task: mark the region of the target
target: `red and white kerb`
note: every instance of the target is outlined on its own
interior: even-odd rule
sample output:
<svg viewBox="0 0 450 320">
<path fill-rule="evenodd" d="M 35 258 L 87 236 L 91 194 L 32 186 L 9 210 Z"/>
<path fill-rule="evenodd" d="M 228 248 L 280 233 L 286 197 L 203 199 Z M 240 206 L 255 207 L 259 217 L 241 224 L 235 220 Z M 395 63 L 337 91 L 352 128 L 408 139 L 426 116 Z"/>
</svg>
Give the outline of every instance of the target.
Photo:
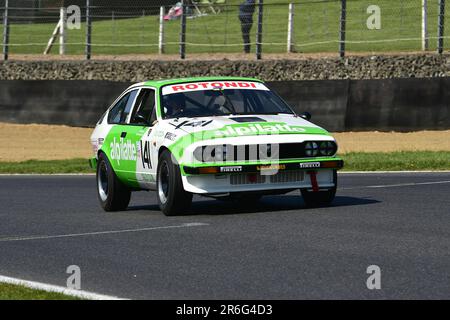
<svg viewBox="0 0 450 320">
<path fill-rule="evenodd" d="M 256 82 L 238 81 L 218 81 L 216 82 L 203 82 L 187 83 L 170 85 L 163 87 L 162 92 L 163 95 L 167 95 L 177 93 L 181 93 L 194 91 L 198 91 L 220 89 L 224 90 L 231 89 L 240 89 L 259 90 L 270 91 L 264 84 Z"/>
</svg>

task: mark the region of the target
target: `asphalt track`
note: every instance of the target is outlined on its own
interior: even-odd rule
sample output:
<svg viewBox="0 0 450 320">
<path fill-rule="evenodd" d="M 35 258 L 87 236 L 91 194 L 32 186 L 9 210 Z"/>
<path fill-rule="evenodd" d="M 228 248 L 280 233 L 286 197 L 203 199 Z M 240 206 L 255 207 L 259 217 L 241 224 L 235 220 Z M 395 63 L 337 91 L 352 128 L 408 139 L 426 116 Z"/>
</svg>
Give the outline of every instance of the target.
<svg viewBox="0 0 450 320">
<path fill-rule="evenodd" d="M 188 215 L 181 217 L 165 217 L 157 209 L 154 193 L 137 193 L 133 196 L 130 210 L 118 213 L 103 213 L 97 203 L 94 176 L 0 176 L 0 275 L 65 286 L 67 277 L 66 267 L 77 264 L 81 269 L 82 290 L 134 299 L 385 299 L 450 298 L 450 173 L 393 173 L 389 174 L 340 174 L 340 189 L 333 208 L 306 209 L 298 193 L 264 198 L 259 205 L 250 207 L 243 203 L 229 203 L 197 197 Z M 381 290 L 369 290 L 366 286 L 368 265 L 378 265 L 381 269 Z"/>
</svg>

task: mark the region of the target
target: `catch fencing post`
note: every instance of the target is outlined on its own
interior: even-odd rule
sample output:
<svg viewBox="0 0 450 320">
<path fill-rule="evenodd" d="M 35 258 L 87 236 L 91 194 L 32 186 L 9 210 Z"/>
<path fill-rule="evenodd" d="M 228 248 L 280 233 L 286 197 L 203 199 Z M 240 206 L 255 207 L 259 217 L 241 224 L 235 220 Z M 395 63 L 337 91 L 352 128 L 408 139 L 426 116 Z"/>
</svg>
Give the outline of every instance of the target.
<svg viewBox="0 0 450 320">
<path fill-rule="evenodd" d="M 90 4 L 90 0 L 86 0 L 86 49 L 85 47 L 86 60 L 90 60 L 91 59 L 92 51 L 91 44 L 92 26 L 91 15 Z"/>
<path fill-rule="evenodd" d="M 289 7 L 288 26 L 287 45 L 287 52 L 290 53 L 294 52 L 294 43 L 293 39 L 294 39 L 293 35 L 294 29 L 294 4 L 290 2 Z"/>
<path fill-rule="evenodd" d="M 438 49 L 438 53 L 441 54 L 443 53 L 444 41 L 444 33 L 445 13 L 445 0 L 439 0 L 439 8 L 438 27 L 438 46 L 437 44 Z"/>
<path fill-rule="evenodd" d="M 161 6 L 160 9 L 159 29 L 159 54 L 163 54 L 164 52 L 164 20 L 165 10 L 163 6 Z"/>
<path fill-rule="evenodd" d="M 9 7 L 8 0 L 5 0 L 4 20 L 3 23 L 4 23 L 3 42 L 3 58 L 6 62 L 8 60 L 9 54 L 9 22 L 8 15 Z"/>
<path fill-rule="evenodd" d="M 182 2 L 182 10 L 181 23 L 180 42 L 180 57 L 181 59 L 185 59 L 186 43 L 186 5 L 184 0 Z"/>
<path fill-rule="evenodd" d="M 65 49 L 66 43 L 66 34 L 67 14 L 67 10 L 65 7 L 61 7 L 60 10 L 60 30 L 59 28 L 60 34 L 60 43 L 59 54 L 61 55 L 65 55 L 66 51 Z"/>
<path fill-rule="evenodd" d="M 259 0 L 258 3 L 258 19 L 257 30 L 256 49 L 256 59 L 259 60 L 262 58 L 262 42 L 263 22 L 263 0 Z"/>
<path fill-rule="evenodd" d="M 428 24 L 428 0 L 422 0 L 422 50 L 426 52 L 429 48 L 429 43 Z"/>
<path fill-rule="evenodd" d="M 339 54 L 342 59 L 345 55 L 345 51 L 346 31 L 346 0 L 341 0 L 341 9 L 340 28 L 340 35 L 339 50 Z"/>
</svg>

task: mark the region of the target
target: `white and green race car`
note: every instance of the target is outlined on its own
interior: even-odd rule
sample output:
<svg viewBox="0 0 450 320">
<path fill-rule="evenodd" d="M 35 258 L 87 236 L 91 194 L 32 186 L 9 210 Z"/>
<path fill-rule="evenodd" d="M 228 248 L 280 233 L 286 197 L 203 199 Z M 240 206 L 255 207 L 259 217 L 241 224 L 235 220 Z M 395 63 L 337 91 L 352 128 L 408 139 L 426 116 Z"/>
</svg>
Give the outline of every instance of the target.
<svg viewBox="0 0 450 320">
<path fill-rule="evenodd" d="M 211 197 L 242 198 L 246 201 L 257 201 L 261 196 L 269 194 L 281 194 L 299 189 L 307 206 L 329 205 L 335 197 L 337 182 L 337 170 L 343 167 L 343 161 L 336 156 L 337 146 L 335 139 L 325 130 L 311 123 L 309 114 L 298 115 L 275 93 L 260 80 L 247 78 L 207 77 L 144 82 L 131 86 L 116 100 L 99 121 L 91 137 L 95 156 L 90 160 L 91 166 L 97 170 L 97 182 L 98 198 L 105 211 L 113 211 L 127 209 L 132 191 L 147 190 L 156 191 L 159 205 L 165 215 L 185 214 L 191 204 L 193 193 Z"/>
</svg>

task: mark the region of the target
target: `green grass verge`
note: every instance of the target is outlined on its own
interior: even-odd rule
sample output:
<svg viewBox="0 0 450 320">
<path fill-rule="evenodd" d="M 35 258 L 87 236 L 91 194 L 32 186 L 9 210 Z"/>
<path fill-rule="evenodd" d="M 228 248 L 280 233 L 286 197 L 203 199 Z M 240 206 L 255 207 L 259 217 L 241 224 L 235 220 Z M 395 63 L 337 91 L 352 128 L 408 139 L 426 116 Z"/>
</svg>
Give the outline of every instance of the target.
<svg viewBox="0 0 450 320">
<path fill-rule="evenodd" d="M 345 162 L 344 171 L 392 171 L 437 170 L 450 170 L 450 152 L 395 152 L 393 153 L 350 153 L 342 155 Z M 90 168 L 86 159 L 74 159 L 70 160 L 38 161 L 34 160 L 16 163 L 12 162 L 0 162 L 0 173 L 7 174 L 29 174 L 34 173 L 39 174 L 70 173 L 93 173 L 94 171 Z"/>
<path fill-rule="evenodd" d="M 374 2 L 367 0 L 347 1 L 347 51 L 421 51 L 421 2 L 417 0 L 403 1 L 377 0 L 375 4 L 381 8 L 381 30 L 369 30 L 366 23 L 369 16 L 367 9 Z M 94 54 L 149 54 L 158 52 L 158 16 L 148 15 L 139 10 L 140 18 L 117 19 L 117 11 L 114 20 L 112 16 L 102 20 L 94 20 L 92 40 Z M 337 52 L 339 36 L 340 1 L 309 0 L 298 3 L 295 8 L 294 38 L 299 52 Z M 222 8 L 222 12 L 216 15 L 212 14 L 187 20 L 187 53 L 221 52 L 242 52 L 242 45 L 240 23 L 238 19 L 238 5 L 242 0 L 229 0 L 227 7 Z M 286 52 L 288 20 L 288 3 L 300 1 L 273 0 L 267 3 L 264 10 L 263 40 L 265 53 L 273 53 Z M 11 53 L 42 53 L 55 27 L 55 23 L 41 23 L 19 24 L 12 23 L 10 37 Z M 85 38 L 85 23 L 81 23 L 81 30 L 68 30 L 67 35 L 68 47 L 67 54 L 83 54 Z M 178 50 L 180 23 L 177 19 L 165 24 L 166 53 L 177 54 Z M 429 0 L 429 35 L 434 38 L 437 33 L 437 0 Z M 430 38 L 430 51 L 436 48 L 436 39 Z M 450 28 L 450 19 L 445 19 L 445 31 Z M 256 13 L 252 32 L 256 32 Z M 52 52 L 58 53 L 57 43 Z"/>
<path fill-rule="evenodd" d="M 0 174 L 33 174 L 31 173 L 40 174 L 70 173 L 92 173 L 94 172 L 89 166 L 87 159 L 71 159 L 69 160 L 61 160 L 43 161 L 31 160 L 23 162 L 0 162 Z"/>
<path fill-rule="evenodd" d="M 345 162 L 344 171 L 392 171 L 437 170 L 450 170 L 450 152 L 396 152 L 392 153 L 350 153 L 342 156 Z"/>
<path fill-rule="evenodd" d="M 57 293 L 48 292 L 40 290 L 31 289 L 26 287 L 0 283 L 0 300 L 79 300 L 78 298 Z"/>
</svg>

